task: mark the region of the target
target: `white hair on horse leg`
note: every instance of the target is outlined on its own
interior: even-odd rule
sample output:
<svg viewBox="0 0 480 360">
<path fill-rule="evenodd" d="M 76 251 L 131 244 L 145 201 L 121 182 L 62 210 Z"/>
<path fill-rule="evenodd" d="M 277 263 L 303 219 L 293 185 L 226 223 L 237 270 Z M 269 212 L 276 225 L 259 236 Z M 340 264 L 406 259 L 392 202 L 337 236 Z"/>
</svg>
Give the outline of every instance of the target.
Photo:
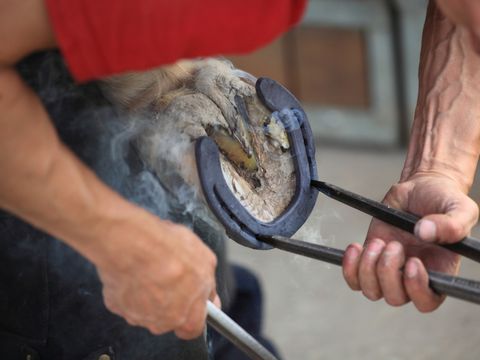
<svg viewBox="0 0 480 360">
<path fill-rule="evenodd" d="M 163 184 L 173 192 L 179 191 L 178 183 L 186 184 L 192 188 L 198 199 L 202 199 L 194 152 L 195 139 L 204 136 L 211 136 L 220 148 L 222 169 L 228 186 L 246 209 L 259 220 L 267 222 L 276 218 L 286 209 L 295 192 L 295 172 L 289 149 L 288 138 L 283 127 L 264 106 L 257 97 L 254 84 L 254 77 L 240 70 L 235 69 L 231 63 L 216 59 L 203 59 L 181 62 L 170 66 L 143 73 L 130 73 L 105 80 L 103 86 L 112 102 L 123 107 L 141 129 L 135 143 L 141 157 L 154 171 Z"/>
</svg>

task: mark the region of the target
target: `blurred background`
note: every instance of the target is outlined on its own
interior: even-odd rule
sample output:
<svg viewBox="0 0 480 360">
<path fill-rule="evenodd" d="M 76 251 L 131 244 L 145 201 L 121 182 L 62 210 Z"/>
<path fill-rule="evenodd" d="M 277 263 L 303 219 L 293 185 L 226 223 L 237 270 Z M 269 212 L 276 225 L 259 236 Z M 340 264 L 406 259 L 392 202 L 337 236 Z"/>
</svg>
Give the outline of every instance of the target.
<svg viewBox="0 0 480 360">
<path fill-rule="evenodd" d="M 391 185 L 398 180 L 402 166 L 417 95 L 417 77 L 420 42 L 427 2 L 423 0 L 311 0 L 302 24 L 269 46 L 249 56 L 230 57 L 237 66 L 258 76 L 268 76 L 286 85 L 304 104 L 317 140 L 317 160 L 320 178 L 365 196 L 380 200 Z M 383 301 L 371 302 L 346 287 L 339 268 L 274 250 L 267 252 L 254 251 L 229 242 L 230 258 L 236 263 L 245 265 L 258 275 L 263 285 L 266 311 L 266 332 L 279 346 L 286 360 L 349 359 L 437 359 L 480 359 L 480 350 L 477 345 L 480 338 L 480 307 L 449 298 L 440 309 L 431 314 L 419 314 L 411 304 L 396 309 L 387 305 Z M 306 225 L 296 234 L 297 238 L 343 248 L 352 242 L 363 242 L 370 220 L 368 216 L 319 195 L 317 206 Z M 480 266 L 464 260 L 460 275 L 480 279 Z M 470 195 L 478 202 L 480 186 L 476 181 Z M 480 231 L 475 230 L 473 236 L 480 236 Z"/>
</svg>

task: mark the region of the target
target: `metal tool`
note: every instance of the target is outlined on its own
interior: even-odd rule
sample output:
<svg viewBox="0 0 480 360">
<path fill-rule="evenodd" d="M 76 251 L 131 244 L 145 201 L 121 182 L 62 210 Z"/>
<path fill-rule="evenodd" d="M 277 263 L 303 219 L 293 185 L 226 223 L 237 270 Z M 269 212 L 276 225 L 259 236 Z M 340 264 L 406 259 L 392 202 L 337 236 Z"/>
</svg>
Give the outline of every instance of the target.
<svg viewBox="0 0 480 360">
<path fill-rule="evenodd" d="M 344 254 L 344 250 L 329 247 L 280 236 L 274 236 L 272 237 L 265 237 L 261 239 L 274 247 L 288 252 L 293 253 L 336 265 L 342 265 L 342 261 Z M 429 279 L 429 286 L 438 293 L 475 303 L 480 305 L 480 282 L 433 271 L 428 271 Z"/>
<path fill-rule="evenodd" d="M 315 149 L 313 136 L 306 115 L 297 99 L 285 88 L 273 80 L 261 77 L 256 84 L 257 94 L 266 107 L 272 111 L 294 110 L 298 125 L 284 124 L 289 137 L 292 157 L 295 161 L 296 183 L 295 195 L 286 210 L 276 219 L 269 223 L 264 223 L 251 216 L 230 191 L 226 183 L 220 166 L 219 151 L 215 143 L 210 138 L 202 138 L 197 141 L 196 148 L 197 167 L 204 194 L 212 211 L 225 227 L 228 235 L 240 244 L 256 249 L 266 250 L 275 247 L 324 261 L 332 257 L 337 264 L 343 256 L 343 250 L 320 247 L 311 243 L 292 240 L 289 244 L 287 240 L 306 220 L 314 207 L 317 196 L 317 190 L 332 198 L 364 212 L 372 216 L 399 228 L 412 233 L 415 225 L 419 218 L 414 215 L 398 210 L 318 180 L 315 159 Z M 438 292 L 480 304 L 480 283 L 474 281 L 433 272 L 429 272 L 431 287 Z M 443 247 L 480 262 L 480 241 L 469 237 L 458 243 L 444 246 Z"/>
<path fill-rule="evenodd" d="M 312 180 L 311 185 L 324 194 L 329 197 L 372 216 L 377 219 L 408 232 L 414 234 L 415 225 L 421 217 L 396 209 L 392 208 L 386 205 L 364 197 L 328 183 L 317 180 Z M 480 263 L 480 241 L 471 237 L 467 237 L 457 243 L 451 244 L 442 244 L 441 246 Z"/>
<path fill-rule="evenodd" d="M 207 302 L 207 323 L 235 345 L 239 349 L 247 355 L 253 360 L 278 360 L 276 357 L 227 315 L 219 309 L 210 301 Z"/>
<path fill-rule="evenodd" d="M 315 145 L 313 135 L 307 120 L 292 127 L 284 123 L 285 127 L 289 127 L 288 132 L 292 156 L 295 160 L 296 186 L 294 197 L 285 211 L 273 221 L 268 223 L 261 222 L 249 213 L 232 193 L 225 181 L 220 163 L 220 155 L 218 147 L 212 139 L 207 137 L 199 138 L 196 143 L 195 152 L 198 172 L 204 195 L 212 211 L 225 228 L 229 237 L 242 245 L 256 249 L 271 249 L 270 245 L 258 240 L 258 236 L 268 236 L 276 235 L 291 236 L 304 224 L 314 207 L 318 194 L 316 190 L 310 186 L 310 180 L 317 177 L 317 171 L 315 159 Z M 302 117 L 306 120 L 306 115 L 301 108 L 300 104 L 290 92 L 271 79 L 261 78 L 256 81 L 257 95 L 272 112 L 284 109 L 298 109 Z"/>
<path fill-rule="evenodd" d="M 412 233 L 415 225 L 419 218 L 414 215 L 395 209 L 324 182 L 317 180 L 317 169 L 315 161 L 315 150 L 314 139 L 306 115 L 297 99 L 285 88 L 273 80 L 266 78 L 259 78 L 256 84 L 257 94 L 266 107 L 273 112 L 285 109 L 297 109 L 300 116 L 298 126 L 287 130 L 291 146 L 292 159 L 295 159 L 296 185 L 294 197 L 285 211 L 273 221 L 268 223 L 261 222 L 250 214 L 241 204 L 231 192 L 223 177 L 219 157 L 219 151 L 214 141 L 207 137 L 201 138 L 196 142 L 196 157 L 199 174 L 204 194 L 211 209 L 226 229 L 228 235 L 234 240 L 243 245 L 257 249 L 271 249 L 269 245 L 257 238 L 276 235 L 291 236 L 303 225 L 313 209 L 317 198 L 317 190 L 334 199 L 344 203 L 392 225 Z M 442 245 L 446 248 L 480 263 L 480 241 L 469 237 L 456 244 Z"/>
</svg>

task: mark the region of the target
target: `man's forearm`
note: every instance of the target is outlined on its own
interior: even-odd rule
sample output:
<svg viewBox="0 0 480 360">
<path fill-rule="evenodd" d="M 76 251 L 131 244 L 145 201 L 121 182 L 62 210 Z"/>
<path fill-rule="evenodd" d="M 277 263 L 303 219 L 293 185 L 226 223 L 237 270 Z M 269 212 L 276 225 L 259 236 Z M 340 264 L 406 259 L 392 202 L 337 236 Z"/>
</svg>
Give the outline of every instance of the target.
<svg viewBox="0 0 480 360">
<path fill-rule="evenodd" d="M 0 72 L 0 174 L 0 207 L 5 209 L 21 217 L 36 226 L 62 239 L 88 257 L 93 253 L 92 246 L 97 247 L 101 244 L 91 244 L 92 239 L 101 239 L 108 219 L 115 217 L 117 213 L 126 214 L 135 212 L 136 208 L 125 201 L 107 187 L 61 143 L 45 110 L 33 91 L 27 87 L 13 69 L 3 68 Z"/>
<path fill-rule="evenodd" d="M 425 172 L 441 174 L 453 178 L 466 193 L 472 184 L 480 149 L 480 102 L 477 97 L 480 92 L 480 58 L 474 51 L 468 31 L 453 24 L 441 14 L 432 1 L 429 7 L 424 31 L 419 74 L 419 95 L 407 158 L 402 175 L 403 181 L 415 174 Z"/>
<path fill-rule="evenodd" d="M 49 118 L 38 97 L 23 82 L 12 66 L 25 56 L 34 51 L 55 47 L 55 41 L 46 10 L 44 0 L 0 0 L 0 102 L 0 185 L 0 207 L 20 217 L 41 229 L 61 239 L 93 261 L 99 259 L 101 246 L 108 246 L 104 235 L 108 233 L 109 223 L 132 214 L 141 214 L 142 210 L 130 204 L 106 186 L 61 143 Z"/>
<path fill-rule="evenodd" d="M 105 306 L 131 324 L 145 327 L 157 335 L 173 330 L 181 339 L 191 339 L 199 337 L 205 328 L 206 304 L 209 299 L 219 304 L 215 283 L 216 256 L 193 232 L 185 227 L 164 221 L 123 199 L 106 186 L 61 143 L 49 118 L 39 99 L 21 80 L 13 69 L 0 68 L 0 175 L 0 207 L 8 210 L 32 224 L 66 242 L 94 264 L 101 282 Z"/>
</svg>

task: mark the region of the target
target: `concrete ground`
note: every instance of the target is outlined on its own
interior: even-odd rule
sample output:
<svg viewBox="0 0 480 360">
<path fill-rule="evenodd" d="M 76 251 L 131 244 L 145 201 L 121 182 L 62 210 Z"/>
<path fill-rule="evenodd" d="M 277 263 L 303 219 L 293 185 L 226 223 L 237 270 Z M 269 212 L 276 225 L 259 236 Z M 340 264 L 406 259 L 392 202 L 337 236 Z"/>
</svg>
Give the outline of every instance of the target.
<svg viewBox="0 0 480 360">
<path fill-rule="evenodd" d="M 282 252 L 277 250 L 263 252 L 246 249 L 231 241 L 229 247 L 231 259 L 252 269 L 260 278 L 265 292 L 266 318 L 266 332 L 280 348 L 285 360 L 326 360 L 331 359 L 354 360 L 392 360 L 411 359 L 420 360 L 480 359 L 480 306 L 449 298 L 438 311 L 430 314 L 419 314 L 411 304 L 398 308 L 389 307 L 382 301 L 370 302 L 360 294 L 349 290 L 343 280 L 340 268 Z M 404 157 L 403 152 L 329 148 L 318 148 L 319 178 L 379 201 L 391 184 L 398 180 Z M 344 249 L 352 241 L 363 242 L 370 219 L 366 215 L 320 195 L 314 212 L 307 223 L 295 237 Z M 462 276 L 480 279 L 480 265 L 466 260 L 462 267 Z M 480 187 L 477 183 L 471 195 L 478 200 L 480 196 Z M 478 229 L 473 235 L 480 236 Z"/>
</svg>

